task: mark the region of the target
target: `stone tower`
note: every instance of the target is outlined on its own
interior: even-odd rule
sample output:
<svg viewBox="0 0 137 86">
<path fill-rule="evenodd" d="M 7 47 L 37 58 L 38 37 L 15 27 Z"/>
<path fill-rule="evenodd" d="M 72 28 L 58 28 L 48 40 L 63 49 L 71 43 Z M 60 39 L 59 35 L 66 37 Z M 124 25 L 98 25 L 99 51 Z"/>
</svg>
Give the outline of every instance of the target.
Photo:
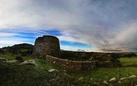
<svg viewBox="0 0 137 86">
<path fill-rule="evenodd" d="M 35 41 L 34 48 L 33 57 L 37 57 L 44 58 L 46 55 L 59 56 L 60 48 L 59 39 L 57 37 L 48 35 L 44 35 L 43 37 L 38 37 Z"/>
</svg>

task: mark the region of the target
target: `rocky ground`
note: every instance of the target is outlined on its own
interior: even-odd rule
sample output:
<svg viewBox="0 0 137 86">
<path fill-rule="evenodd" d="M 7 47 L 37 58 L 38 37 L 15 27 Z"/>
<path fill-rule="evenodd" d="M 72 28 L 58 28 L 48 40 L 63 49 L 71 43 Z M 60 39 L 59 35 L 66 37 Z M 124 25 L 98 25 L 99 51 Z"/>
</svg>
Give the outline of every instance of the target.
<svg viewBox="0 0 137 86">
<path fill-rule="evenodd" d="M 79 79 L 77 79 L 69 73 L 64 70 L 65 71 L 60 71 L 56 69 L 45 69 L 39 68 L 35 62 L 35 60 L 31 59 L 32 60 L 28 60 L 21 63 L 16 62 L 15 60 L 13 61 L 0 62 L 0 80 L 1 86 L 136 86 L 137 84 L 137 77 L 136 75 L 132 75 L 123 77 L 113 77 L 107 80 L 103 80 L 99 79 L 98 80 L 91 77 L 90 81 L 86 81 L 84 77 L 79 77 Z"/>
</svg>

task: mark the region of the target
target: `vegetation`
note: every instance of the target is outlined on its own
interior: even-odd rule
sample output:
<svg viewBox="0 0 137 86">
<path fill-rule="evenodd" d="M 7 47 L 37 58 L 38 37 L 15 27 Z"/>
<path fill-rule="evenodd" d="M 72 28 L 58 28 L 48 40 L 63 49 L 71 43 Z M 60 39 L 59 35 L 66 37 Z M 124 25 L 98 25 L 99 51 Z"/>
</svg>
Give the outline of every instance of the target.
<svg viewBox="0 0 137 86">
<path fill-rule="evenodd" d="M 121 58 L 120 60 L 122 65 L 124 66 L 128 65 L 137 64 L 137 57 L 132 57 L 134 58 Z"/>
<path fill-rule="evenodd" d="M 10 53 L 12 55 L 16 55 L 27 56 L 31 56 L 33 51 L 33 45 L 24 43 L 25 44 L 18 44 L 8 47 L 10 46 L 6 47 L 3 47 L 2 50 L 6 53 Z"/>
<path fill-rule="evenodd" d="M 22 44 L 17 44 L 12 46 L 4 47 L 1 49 L 0 48 L 0 53 L 1 57 L 3 57 L 9 60 L 15 60 L 16 57 L 22 57 L 24 58 L 21 58 L 25 60 L 30 59 L 31 56 L 33 51 L 33 45 L 24 43 Z"/>
<path fill-rule="evenodd" d="M 0 80 L 1 86 L 117 86 L 133 86 L 137 85 L 137 77 L 133 78 L 128 78 L 133 75 L 137 76 L 137 66 L 126 66 L 129 65 L 135 64 L 137 63 L 137 59 L 135 56 L 130 58 L 124 57 L 126 58 L 120 58 L 121 64 L 124 66 L 122 67 L 108 67 L 110 68 L 102 67 L 98 67 L 92 70 L 86 71 L 77 71 L 63 68 L 56 65 L 54 65 L 48 62 L 44 59 L 32 58 L 30 54 L 28 54 L 25 56 L 24 56 L 20 53 L 14 54 L 10 51 L 11 47 L 6 47 L 8 48 L 2 48 L 1 51 L 5 53 L 0 54 L 3 55 L 1 56 L 9 60 L 15 60 L 15 59 L 21 62 L 29 59 L 34 59 L 37 65 L 38 66 L 28 65 L 19 65 L 19 63 L 0 63 Z M 18 51 L 25 51 L 30 50 L 30 48 L 18 48 Z M 115 76 L 116 80 L 114 81 L 110 81 L 111 78 L 112 80 Z M 127 78 L 124 80 L 120 80 L 125 77 Z M 65 52 L 64 56 L 66 54 Z"/>
<path fill-rule="evenodd" d="M 16 64 L 11 64 L 11 63 L 9 64 L 5 63 L 1 64 L 0 62 L 0 75 L 1 79 L 0 80 L 1 86 L 56 86 L 54 85 L 58 86 L 63 85 L 61 86 L 66 86 L 68 83 L 68 86 L 70 86 L 72 84 L 76 84 L 75 80 L 74 80 L 66 75 L 62 75 L 61 71 L 60 73 L 56 72 L 47 72 L 49 71 L 45 69 L 45 70 L 40 69 L 30 65 L 24 65 L 20 66 Z"/>
<path fill-rule="evenodd" d="M 128 77 L 132 75 L 137 75 L 136 67 L 129 67 L 111 68 L 98 68 L 88 71 L 78 71 L 66 69 L 59 67 L 50 63 L 49 63 L 43 59 L 39 59 L 35 58 L 36 64 L 39 66 L 37 67 L 30 65 L 18 65 L 18 63 L 0 63 L 0 75 L 1 79 L 0 80 L 1 86 L 39 86 L 55 86 L 53 85 L 60 86 L 70 86 L 72 85 L 77 86 L 81 86 L 96 85 L 97 83 L 103 85 L 103 81 L 108 81 L 112 78 L 115 77 L 119 80 L 123 77 Z M 116 84 L 116 85 L 127 86 L 133 86 L 137 84 L 136 79 L 128 79 L 124 81 L 123 80 L 122 84 L 116 83 L 119 81 L 113 82 L 111 82 L 112 86 Z M 58 71 L 49 72 L 50 69 L 55 69 Z M 121 60 L 125 61 L 126 57 L 124 60 L 124 58 Z M 129 85 L 132 84 L 134 85 Z"/>
<path fill-rule="evenodd" d="M 16 60 L 19 62 L 23 62 L 24 61 L 22 57 L 18 56 L 16 56 Z"/>
</svg>

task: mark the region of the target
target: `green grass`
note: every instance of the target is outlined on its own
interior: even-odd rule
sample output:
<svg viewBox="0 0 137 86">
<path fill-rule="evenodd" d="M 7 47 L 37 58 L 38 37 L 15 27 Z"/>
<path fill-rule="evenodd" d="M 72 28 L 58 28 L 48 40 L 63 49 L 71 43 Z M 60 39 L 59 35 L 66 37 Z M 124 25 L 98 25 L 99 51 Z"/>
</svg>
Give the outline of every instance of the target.
<svg viewBox="0 0 137 86">
<path fill-rule="evenodd" d="M 96 80 L 109 80 L 110 78 L 117 77 L 117 78 L 126 77 L 132 75 L 137 75 L 137 70 L 136 72 L 137 68 L 133 67 L 123 67 L 121 68 L 99 68 L 94 70 L 86 71 L 68 71 L 68 73 L 77 79 L 80 79 L 78 78 L 82 77 L 88 81 L 92 78 Z"/>
<path fill-rule="evenodd" d="M 0 57 L 3 57 L 7 59 L 8 60 L 15 60 L 16 56 L 20 56 L 25 60 L 31 59 L 30 58 L 30 56 L 26 56 L 16 55 L 12 55 L 11 53 L 7 53 L 5 54 L 4 54 Z"/>
<path fill-rule="evenodd" d="M 132 75 L 137 75 L 137 68 L 135 67 L 119 67 L 115 68 L 97 68 L 92 70 L 86 71 L 79 71 L 77 72 L 73 71 L 69 72 L 72 73 L 70 74 L 77 78 L 82 77 L 87 78 L 85 79 L 89 79 L 93 78 L 99 80 L 99 79 L 103 80 L 107 80 L 113 77 L 121 78 L 122 77 L 126 77 Z M 126 65 L 133 64 L 137 63 L 137 58 L 121 58 L 120 60 L 122 64 L 122 65 Z"/>
<path fill-rule="evenodd" d="M 0 63 L 0 78 L 1 78 L 0 80 L 1 86 L 61 86 L 59 85 L 64 86 L 66 86 L 68 84 L 76 84 L 75 80 L 72 80 L 74 79 L 67 77 L 69 76 L 65 76 L 61 73 L 59 73 L 53 72 L 55 73 L 50 73 L 46 70 L 45 69 L 43 70 L 33 66 L 29 65 L 21 65 L 21 66 L 17 64 L 5 63 Z"/>
<path fill-rule="evenodd" d="M 53 64 L 46 61 L 42 59 L 37 59 L 36 57 L 35 61 L 36 59 L 36 62 L 40 68 L 47 69 L 47 70 L 52 69 L 56 69 L 60 71 L 61 71 L 65 70 L 67 73 L 73 77 L 78 80 L 81 76 L 82 77 L 84 78 L 84 81 L 90 81 L 91 77 L 92 78 L 96 80 L 109 80 L 110 78 L 117 77 L 117 78 L 126 77 L 132 75 L 137 75 L 137 70 L 136 72 L 137 68 L 135 67 L 125 67 L 109 68 L 96 68 L 92 70 L 82 71 L 77 71 L 69 69 L 66 69 Z M 123 58 L 120 60 L 126 64 L 132 63 L 132 62 L 134 63 L 135 62 L 135 58 L 130 58 L 130 60 L 128 63 L 129 58 Z"/>
<path fill-rule="evenodd" d="M 36 62 L 36 64 L 37 64 L 39 68 L 44 69 L 48 69 L 46 70 L 52 69 L 56 69 L 60 71 L 62 71 L 66 69 L 59 66 L 53 64 L 49 62 L 44 59 L 42 59 L 34 58 Z"/>
<path fill-rule="evenodd" d="M 1 56 L 5 58 L 8 60 L 15 60 L 15 58 L 11 53 L 7 53 Z"/>
<path fill-rule="evenodd" d="M 136 57 L 132 58 L 121 58 L 120 60 L 122 64 L 123 65 L 124 65 L 137 64 L 137 58 Z"/>
<path fill-rule="evenodd" d="M 70 83 L 72 79 L 75 82 L 73 83 L 78 83 L 79 85 L 82 84 L 81 86 L 83 86 L 83 84 L 93 84 L 94 81 L 106 80 L 107 81 L 112 78 L 115 77 L 118 79 L 122 78 L 123 77 L 127 77 L 133 75 L 137 75 L 137 67 L 126 67 L 108 68 L 96 68 L 92 70 L 82 71 L 77 71 L 63 68 L 46 61 L 47 60 L 42 59 L 34 58 L 38 67 L 33 68 L 35 67 L 25 66 L 19 67 L 15 65 L 12 66 L 8 69 L 11 69 L 14 67 L 17 69 L 15 70 L 13 69 L 14 70 L 13 75 L 9 70 L 8 74 L 10 75 L 10 72 L 11 74 L 11 78 L 7 79 L 9 80 L 9 84 L 14 82 L 14 80 L 12 81 L 11 79 L 17 79 L 21 80 L 17 82 L 19 85 L 20 81 L 21 81 L 26 78 L 26 80 L 23 82 L 22 82 L 24 85 L 26 81 L 30 86 L 30 84 L 34 85 L 35 80 L 36 80 L 39 79 L 37 82 L 36 84 L 43 85 L 44 82 L 48 84 L 52 83 L 50 82 L 48 82 L 48 78 L 52 79 L 54 77 L 55 79 L 55 76 L 53 76 L 47 73 L 48 70 L 51 69 L 57 69 L 60 73 L 60 75 L 57 75 L 56 78 L 61 76 L 63 71 L 67 71 L 66 72 L 71 78 L 66 77 L 60 78 L 62 81 L 67 80 L 71 80 L 69 81 Z M 136 64 L 137 62 L 137 58 L 121 58 L 120 60 L 122 64 L 123 65 Z M 2 56 L 6 58 L 9 60 L 14 60 L 15 58 L 15 56 L 14 56 L 9 53 L 8 53 L 5 55 Z M 133 80 L 133 81 L 131 80 L 125 81 L 126 84 L 122 85 L 123 86 L 127 86 L 133 84 L 137 79 Z M 27 57 L 22 57 L 26 60 L 28 59 L 32 59 L 33 58 Z M 57 84 L 62 83 L 62 82 L 57 80 L 55 84 Z M 83 79 L 79 80 L 82 76 Z M 25 77 L 25 78 L 21 79 L 21 77 Z M 32 79 L 28 79 L 31 77 L 32 77 Z M 26 75 L 23 74 L 27 73 L 26 74 Z M 41 79 L 38 78 L 43 78 Z M 28 83 L 31 82 L 33 83 Z M 7 77 L 9 77 L 8 75 Z M 64 80 L 62 80 L 63 78 Z M 43 84 L 42 82 L 43 80 Z"/>
</svg>

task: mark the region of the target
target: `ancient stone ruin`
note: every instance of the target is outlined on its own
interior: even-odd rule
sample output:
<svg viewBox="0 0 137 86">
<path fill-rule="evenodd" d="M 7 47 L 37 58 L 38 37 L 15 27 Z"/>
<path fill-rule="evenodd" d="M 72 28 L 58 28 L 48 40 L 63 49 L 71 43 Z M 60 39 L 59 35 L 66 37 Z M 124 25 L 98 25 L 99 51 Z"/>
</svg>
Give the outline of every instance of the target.
<svg viewBox="0 0 137 86">
<path fill-rule="evenodd" d="M 58 38 L 54 36 L 45 35 L 42 37 L 38 37 L 35 42 L 34 47 L 33 57 L 37 57 L 42 58 L 46 57 L 46 55 L 48 55 L 57 56 L 58 58 L 60 50 L 59 39 Z"/>
<path fill-rule="evenodd" d="M 121 64 L 119 60 L 118 61 L 120 54 L 112 53 L 103 53 L 91 52 L 87 52 L 71 51 L 61 51 L 60 48 L 59 39 L 57 37 L 46 35 L 42 36 L 44 37 L 38 37 L 35 42 L 33 54 L 33 57 L 39 58 L 43 58 L 47 60 L 49 62 L 62 67 L 70 69 L 79 70 L 88 70 L 92 69 L 96 67 L 114 67 L 121 66 Z M 111 62 L 108 62 L 109 61 Z"/>
<path fill-rule="evenodd" d="M 47 61 L 59 66 L 70 69 L 79 70 L 89 70 L 94 68 L 95 66 L 95 62 L 91 61 L 84 61 L 84 59 L 80 60 L 80 59 L 81 57 L 78 56 L 82 56 L 83 59 L 84 58 L 90 55 L 89 53 L 85 53 L 79 52 L 80 53 L 74 52 L 70 52 L 60 51 L 59 39 L 57 37 L 44 35 L 43 37 L 38 37 L 35 42 L 34 46 L 33 57 L 40 58 L 45 58 Z M 78 58 L 79 60 L 75 59 Z M 80 55 L 77 55 L 78 54 Z"/>
</svg>

